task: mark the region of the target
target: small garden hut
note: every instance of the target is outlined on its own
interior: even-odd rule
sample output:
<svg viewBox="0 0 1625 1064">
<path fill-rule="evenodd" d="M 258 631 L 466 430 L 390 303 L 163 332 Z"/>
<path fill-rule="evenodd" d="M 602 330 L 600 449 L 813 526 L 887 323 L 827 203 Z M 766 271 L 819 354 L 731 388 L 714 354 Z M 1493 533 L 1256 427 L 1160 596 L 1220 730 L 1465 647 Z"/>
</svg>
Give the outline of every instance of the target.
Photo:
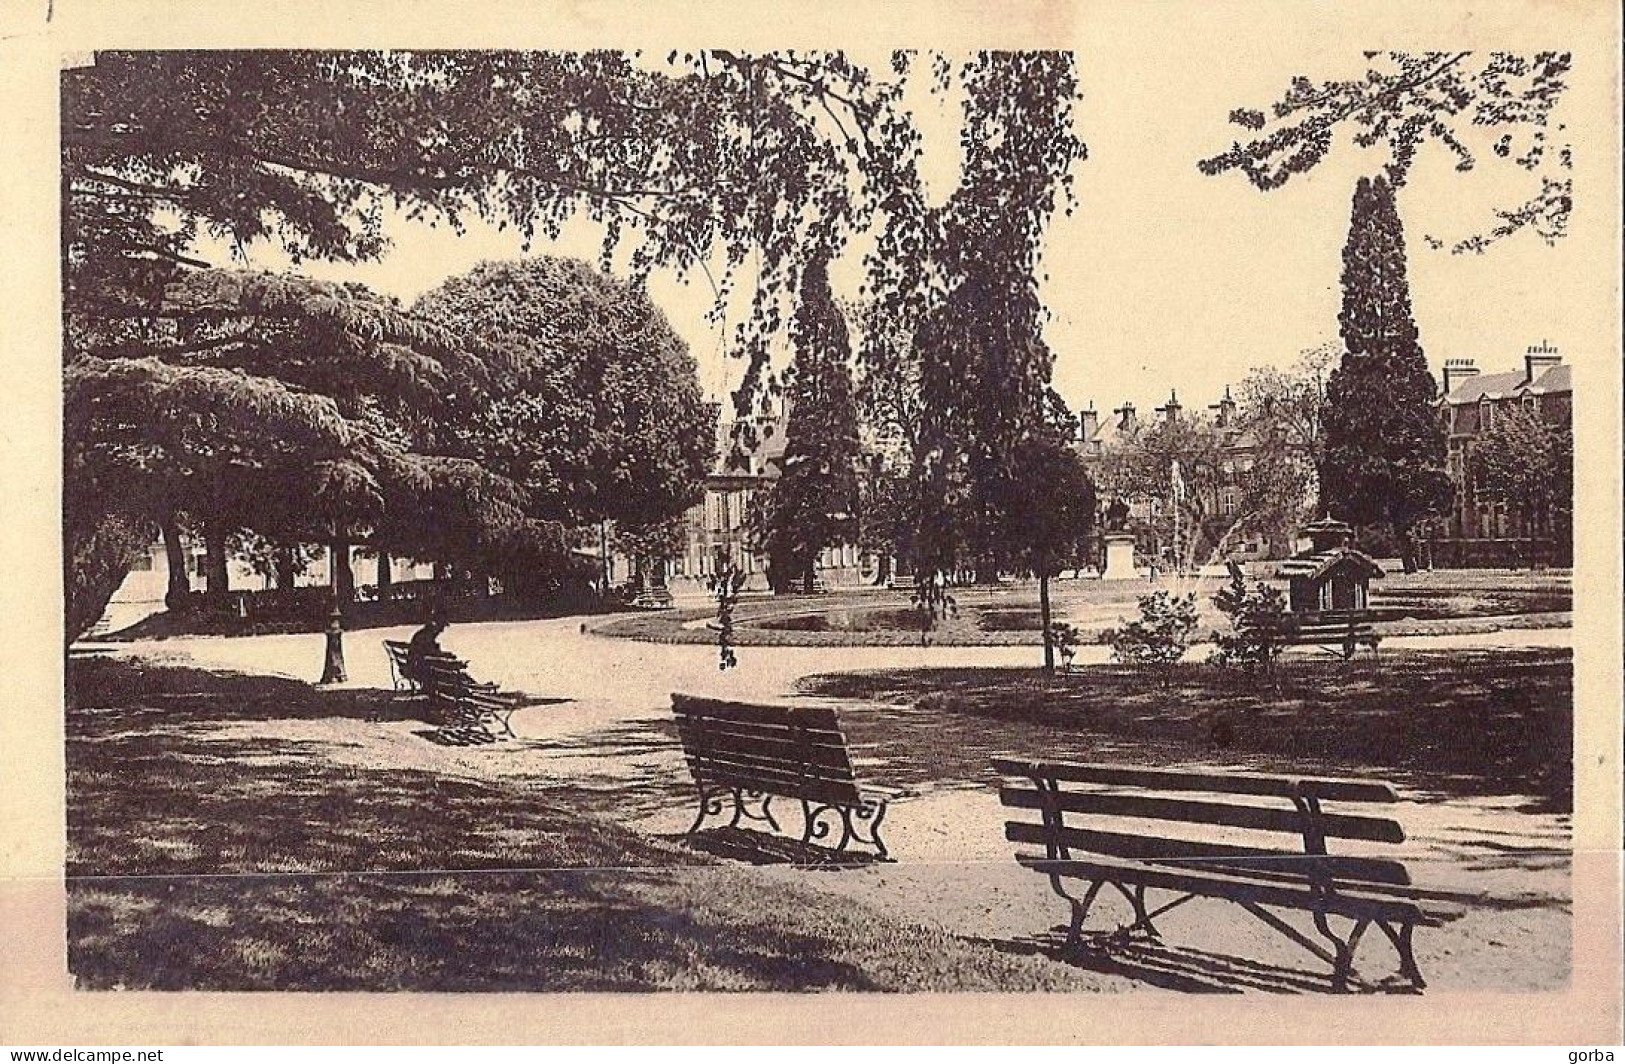
<svg viewBox="0 0 1625 1064">
<path fill-rule="evenodd" d="M 1288 608 L 1295 613 L 1310 613 L 1331 611 L 1362 611 L 1368 608 L 1369 581 L 1384 576 L 1382 568 L 1370 557 L 1350 546 L 1354 530 L 1347 524 L 1327 516 L 1307 526 L 1303 531 L 1310 539 L 1312 546 L 1282 563 L 1279 571 L 1289 582 Z"/>
</svg>

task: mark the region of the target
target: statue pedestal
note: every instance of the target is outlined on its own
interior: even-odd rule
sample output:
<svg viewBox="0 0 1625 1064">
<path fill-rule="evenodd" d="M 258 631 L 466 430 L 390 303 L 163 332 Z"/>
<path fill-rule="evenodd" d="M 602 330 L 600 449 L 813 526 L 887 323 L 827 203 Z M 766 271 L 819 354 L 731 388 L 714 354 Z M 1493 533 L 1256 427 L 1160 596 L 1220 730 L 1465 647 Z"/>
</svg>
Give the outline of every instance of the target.
<svg viewBox="0 0 1625 1064">
<path fill-rule="evenodd" d="M 1134 568 L 1134 556 L 1135 536 L 1129 533 L 1111 533 L 1104 536 L 1105 550 L 1105 564 L 1101 576 L 1102 580 L 1122 580 L 1141 579 L 1142 575 Z"/>
</svg>

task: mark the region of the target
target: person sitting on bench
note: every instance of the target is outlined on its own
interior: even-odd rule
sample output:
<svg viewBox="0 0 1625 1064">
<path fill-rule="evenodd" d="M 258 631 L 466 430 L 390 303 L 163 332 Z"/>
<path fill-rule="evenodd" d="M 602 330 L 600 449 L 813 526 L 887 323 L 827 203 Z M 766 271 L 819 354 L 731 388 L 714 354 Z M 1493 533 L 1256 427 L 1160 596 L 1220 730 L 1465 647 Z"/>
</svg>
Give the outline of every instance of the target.
<svg viewBox="0 0 1625 1064">
<path fill-rule="evenodd" d="M 445 653 L 439 644 L 439 638 L 448 626 L 443 616 L 436 611 L 430 617 L 427 623 L 411 637 L 402 671 L 407 678 L 417 682 L 423 679 L 421 664 L 427 658 L 441 656 Z"/>
</svg>

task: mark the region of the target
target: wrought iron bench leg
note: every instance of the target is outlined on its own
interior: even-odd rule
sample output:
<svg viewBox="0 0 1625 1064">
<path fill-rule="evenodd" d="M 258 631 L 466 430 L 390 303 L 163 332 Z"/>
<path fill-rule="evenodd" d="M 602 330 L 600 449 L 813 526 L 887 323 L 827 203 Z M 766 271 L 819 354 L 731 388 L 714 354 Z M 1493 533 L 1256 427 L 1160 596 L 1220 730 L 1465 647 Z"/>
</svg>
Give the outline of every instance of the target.
<svg viewBox="0 0 1625 1064">
<path fill-rule="evenodd" d="M 720 815 L 723 809 L 723 792 L 709 790 L 702 787 L 699 793 L 699 806 L 696 818 L 684 834 L 689 835 L 694 834 L 708 816 Z"/>
<path fill-rule="evenodd" d="M 886 799 L 875 798 L 867 801 L 864 805 L 851 810 L 851 816 L 856 822 L 869 822 L 869 832 L 867 837 L 857 831 L 855 826 L 850 829 L 853 837 L 858 841 L 874 846 L 882 859 L 889 859 L 889 852 L 880 835 L 880 829 L 888 808 Z"/>
<path fill-rule="evenodd" d="M 1397 932 L 1391 924 L 1385 921 L 1377 921 L 1377 925 L 1385 934 L 1394 946 L 1399 958 L 1401 975 L 1410 980 L 1415 990 L 1423 990 L 1427 984 L 1421 973 L 1415 958 L 1412 943 L 1414 924 L 1406 922 Z"/>
<path fill-rule="evenodd" d="M 781 830 L 769 807 L 773 795 L 764 792 L 744 790 L 735 788 L 732 792 L 734 811 L 729 827 L 737 827 L 742 819 L 764 821 L 775 831 Z M 752 802 L 761 801 L 761 809 L 759 813 L 750 811 L 746 806 L 747 801 Z"/>
<path fill-rule="evenodd" d="M 1357 920 L 1346 941 L 1331 931 L 1325 911 L 1317 909 L 1312 914 L 1318 931 L 1334 945 L 1335 957 L 1332 975 L 1333 990 L 1339 993 L 1346 992 L 1353 969 L 1353 958 L 1359 942 L 1370 921 L 1365 919 Z"/>
<path fill-rule="evenodd" d="M 804 830 L 801 842 L 805 845 L 810 844 L 814 839 L 825 840 L 831 833 L 833 826 L 822 818 L 828 813 L 838 814 L 841 829 L 841 835 L 835 848 L 836 852 L 843 852 L 853 837 L 852 824 L 850 812 L 846 807 L 824 804 L 815 804 L 803 798 Z"/>
<path fill-rule="evenodd" d="M 1082 944 L 1083 927 L 1093 903 L 1101 890 L 1107 884 L 1102 880 L 1092 881 L 1082 899 L 1075 898 L 1066 891 L 1059 876 L 1051 874 L 1050 878 L 1054 891 L 1069 903 L 1071 914 L 1067 938 L 1064 949 L 1070 951 L 1080 948 Z"/>
</svg>

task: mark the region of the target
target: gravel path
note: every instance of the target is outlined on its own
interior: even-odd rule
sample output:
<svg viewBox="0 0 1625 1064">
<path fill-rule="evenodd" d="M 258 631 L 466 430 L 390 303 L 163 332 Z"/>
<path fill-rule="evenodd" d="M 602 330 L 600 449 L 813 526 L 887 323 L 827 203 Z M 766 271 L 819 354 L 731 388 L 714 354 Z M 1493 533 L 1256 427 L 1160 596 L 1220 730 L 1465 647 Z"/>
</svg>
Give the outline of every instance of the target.
<svg viewBox="0 0 1625 1064">
<path fill-rule="evenodd" d="M 583 634 L 578 619 L 455 625 L 442 643 L 472 661 L 478 676 L 547 700 L 514 716 L 521 741 L 468 750 L 424 743 L 412 722 L 337 719 L 243 722 L 227 731 L 319 742 L 337 761 L 430 768 L 450 775 L 523 777 L 544 789 L 561 788 L 644 832 L 679 834 L 692 818 L 692 793 L 682 760 L 666 728 L 671 690 L 742 699 L 782 699 L 803 675 L 850 669 L 1032 665 L 1034 648 L 744 648 L 737 669 L 718 671 L 714 648 L 636 642 Z M 1419 885 L 1473 897 L 1468 917 L 1441 928 L 1417 932 L 1419 962 L 1435 989 L 1522 990 L 1563 986 L 1570 974 L 1569 817 L 1530 811 L 1511 798 L 1466 799 L 1407 794 L 1394 812 L 1411 837 L 1401 849 Z M 1051 947 L 1066 910 L 1043 878 L 1016 866 L 1002 834 L 1003 811 L 994 792 L 980 780 L 941 779 L 892 805 L 885 833 L 896 863 L 817 871 L 779 864 L 760 867 L 763 876 L 788 878 L 880 905 L 902 917 L 1025 953 Z M 1231 905 L 1198 900 L 1161 920 L 1168 947 L 1141 947 L 1104 961 L 1103 986 L 1150 985 L 1180 989 L 1300 989 L 1324 986 L 1318 963 Z M 118 645 L 115 651 L 249 673 L 309 678 L 321 665 L 322 636 L 292 635 L 241 639 L 201 638 Z M 1551 629 L 1391 639 L 1385 647 L 1567 647 L 1572 631 Z M 352 688 L 389 686 L 389 672 L 378 641 L 408 636 L 408 628 L 350 633 L 345 640 Z M 1392 960 L 1379 936 L 1363 945 L 1361 955 L 1375 973 L 1387 971 Z M 1079 659 L 1089 662 L 1105 648 L 1085 647 Z"/>
</svg>

